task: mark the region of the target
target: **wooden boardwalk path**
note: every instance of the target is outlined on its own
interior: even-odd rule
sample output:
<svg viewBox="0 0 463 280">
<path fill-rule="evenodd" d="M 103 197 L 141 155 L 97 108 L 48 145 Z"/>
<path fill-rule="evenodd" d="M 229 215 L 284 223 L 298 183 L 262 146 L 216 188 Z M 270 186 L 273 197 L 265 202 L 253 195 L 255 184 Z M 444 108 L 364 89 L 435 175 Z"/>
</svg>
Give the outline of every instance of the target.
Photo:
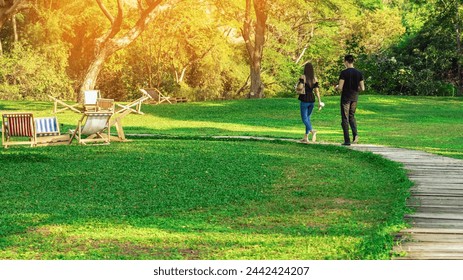
<svg viewBox="0 0 463 280">
<path fill-rule="evenodd" d="M 396 259 L 412 259 L 416 260 L 431 259 L 443 259 L 447 260 L 454 259 L 463 260 L 463 160 L 449 158 L 420 151 L 369 145 L 352 145 L 352 150 L 367 151 L 384 156 L 384 157 L 397 162 L 403 163 L 405 168 L 409 173 L 409 178 L 416 183 L 411 192 L 411 196 L 407 203 L 417 211 L 406 217 L 412 226 L 411 228 L 401 231 L 398 236 L 402 241 L 393 251 L 406 254 Z"/>
</svg>

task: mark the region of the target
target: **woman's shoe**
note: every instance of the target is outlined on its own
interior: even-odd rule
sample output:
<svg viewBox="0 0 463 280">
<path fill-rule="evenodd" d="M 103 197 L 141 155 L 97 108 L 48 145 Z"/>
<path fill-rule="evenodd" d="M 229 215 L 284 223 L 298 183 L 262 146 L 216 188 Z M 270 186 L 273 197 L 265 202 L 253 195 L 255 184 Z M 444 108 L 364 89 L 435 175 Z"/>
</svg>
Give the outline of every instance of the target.
<svg viewBox="0 0 463 280">
<path fill-rule="evenodd" d="M 315 130 L 310 131 L 312 132 L 312 142 L 316 142 L 316 137 L 317 131 Z"/>
<path fill-rule="evenodd" d="M 309 141 L 307 139 L 303 139 L 299 141 L 299 143 L 308 144 L 309 144 Z"/>
</svg>

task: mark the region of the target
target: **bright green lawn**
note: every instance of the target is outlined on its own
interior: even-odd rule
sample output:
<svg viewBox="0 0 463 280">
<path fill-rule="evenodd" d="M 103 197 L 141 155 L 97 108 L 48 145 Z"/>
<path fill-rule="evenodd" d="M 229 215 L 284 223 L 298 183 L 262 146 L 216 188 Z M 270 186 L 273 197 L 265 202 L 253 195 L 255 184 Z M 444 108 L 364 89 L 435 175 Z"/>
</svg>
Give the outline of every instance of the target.
<svg viewBox="0 0 463 280">
<path fill-rule="evenodd" d="M 147 115 L 131 115 L 124 119 L 125 133 L 147 133 L 161 135 L 185 136 L 224 135 L 253 135 L 292 138 L 301 138 L 304 129 L 299 116 L 298 100 L 294 99 L 286 99 L 238 100 L 213 102 L 151 105 L 143 105 L 142 109 Z M 360 96 L 357 118 L 361 143 L 379 144 L 423 150 L 458 158 L 463 158 L 463 98 L 379 96 Z M 339 97 L 333 97 L 322 97 L 327 106 L 320 112 L 314 112 L 312 119 L 314 128 L 319 130 L 318 140 L 336 143 L 342 143 L 342 133 L 339 114 Z M 43 115 L 51 115 L 51 102 L 34 103 L 28 102 L 10 102 L 0 101 L 0 110 L 31 110 Z M 75 113 L 58 114 L 60 121 L 70 127 L 77 123 L 78 117 Z"/>
<path fill-rule="evenodd" d="M 13 148 L 0 151 L 0 164 L 2 168 L 0 200 L 0 259 L 382 259 L 390 257 L 389 252 L 393 244 L 393 233 L 403 226 L 404 204 L 410 183 L 399 166 L 374 155 L 364 154 L 333 146 L 305 145 L 279 142 L 171 140 L 157 139 L 98 146 L 66 146 L 34 148 Z"/>
<path fill-rule="evenodd" d="M 407 191 L 411 184 L 399 166 L 367 153 L 360 153 L 339 147 L 273 142 L 237 141 L 214 141 L 199 137 L 215 135 L 256 135 L 300 139 L 303 128 L 298 115 L 298 104 L 296 99 L 265 99 L 164 105 L 143 105 L 144 116 L 131 115 L 124 119 L 125 133 L 157 134 L 151 139 L 93 147 L 67 146 L 34 148 L 18 147 L 0 150 L 0 163 L 2 167 L 0 218 L 0 258 L 7 259 L 379 259 L 388 258 L 393 242 L 391 233 L 402 227 Z M 462 99 L 382 96 L 362 96 L 357 116 L 362 142 L 414 148 L 463 158 Z M 320 112 L 314 113 L 313 120 L 321 141 L 341 143 L 338 97 L 328 97 L 323 100 L 328 106 Z M 32 111 L 38 116 L 51 115 L 51 102 L 0 102 L 0 110 Z M 58 114 L 64 132 L 75 125 L 80 116 L 73 113 Z"/>
</svg>

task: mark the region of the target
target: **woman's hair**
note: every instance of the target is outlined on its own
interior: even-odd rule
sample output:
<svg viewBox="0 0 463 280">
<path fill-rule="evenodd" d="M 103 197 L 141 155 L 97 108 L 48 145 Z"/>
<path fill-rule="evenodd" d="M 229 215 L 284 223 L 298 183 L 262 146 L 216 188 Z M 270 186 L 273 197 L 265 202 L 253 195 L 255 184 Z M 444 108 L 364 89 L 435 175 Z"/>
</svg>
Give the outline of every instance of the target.
<svg viewBox="0 0 463 280">
<path fill-rule="evenodd" d="M 310 86 L 311 87 L 314 85 L 315 81 L 314 67 L 313 66 L 311 63 L 306 63 L 304 67 L 304 73 L 306 80 L 306 84 L 307 82 Z"/>
</svg>

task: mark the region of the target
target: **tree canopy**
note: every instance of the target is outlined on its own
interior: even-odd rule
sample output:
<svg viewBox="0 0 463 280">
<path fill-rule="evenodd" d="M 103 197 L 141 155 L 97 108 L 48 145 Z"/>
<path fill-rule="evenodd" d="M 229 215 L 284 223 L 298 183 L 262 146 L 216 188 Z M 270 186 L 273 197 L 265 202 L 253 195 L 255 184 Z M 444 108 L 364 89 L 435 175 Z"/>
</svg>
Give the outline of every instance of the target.
<svg viewBox="0 0 463 280">
<path fill-rule="evenodd" d="M 304 63 L 308 61 L 314 63 L 323 94 L 336 94 L 330 86 L 336 83 L 344 55 L 350 53 L 357 57 L 357 66 L 365 73 L 367 89 L 383 94 L 422 95 L 457 95 L 462 89 L 462 52 L 461 34 L 463 3 L 459 0 L 276 0 L 272 1 L 212 0 L 84 0 L 80 1 L 62 0 L 2 0 L 0 6 L 0 99 L 42 100 L 49 94 L 67 99 L 77 99 L 79 91 L 87 86 L 100 89 L 105 97 L 121 100 L 130 100 L 140 87 L 155 87 L 167 94 L 187 97 L 192 100 L 224 99 L 248 97 L 250 92 L 258 92 L 257 96 L 294 96 L 293 87 Z M 102 58 L 96 71 L 92 72 L 98 57 Z"/>
</svg>

